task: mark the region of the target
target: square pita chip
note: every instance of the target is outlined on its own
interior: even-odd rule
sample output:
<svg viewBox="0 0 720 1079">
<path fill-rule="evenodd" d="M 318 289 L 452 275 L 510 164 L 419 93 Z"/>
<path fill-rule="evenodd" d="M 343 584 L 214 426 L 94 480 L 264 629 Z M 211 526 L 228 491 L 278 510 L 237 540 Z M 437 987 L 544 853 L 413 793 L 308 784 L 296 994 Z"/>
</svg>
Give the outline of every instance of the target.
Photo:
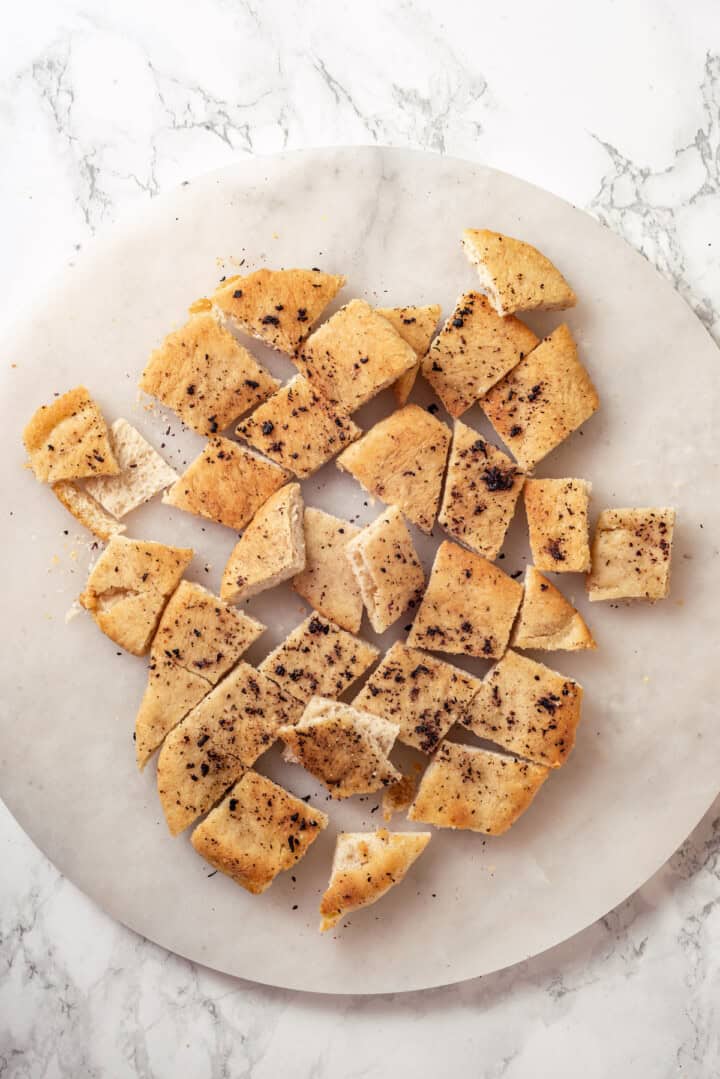
<svg viewBox="0 0 720 1079">
<path fill-rule="evenodd" d="M 222 795 L 276 740 L 280 727 L 299 718 L 303 707 L 301 703 L 288 696 L 271 680 L 246 663 L 241 662 L 167 735 L 159 755 L 157 773 L 158 794 L 169 829 L 174 836 L 210 808 Z"/>
<path fill-rule="evenodd" d="M 305 566 L 305 544 L 303 524 L 303 503 L 300 485 L 293 482 L 281 488 L 258 510 L 231 553 L 224 570 L 221 587 L 221 595 L 224 600 L 235 603 L 278 585 L 296 575 Z"/>
<path fill-rule="evenodd" d="M 241 656 L 264 631 L 264 625 L 246 614 L 231 607 L 200 585 L 182 580 L 165 608 L 152 642 L 147 686 L 137 714 L 135 726 L 136 763 L 141 770 L 165 736 L 210 690 L 237 662 Z"/>
<path fill-rule="evenodd" d="M 281 787 L 255 772 L 247 771 L 225 798 L 192 833 L 191 842 L 196 851 L 215 868 L 229 876 L 254 895 L 265 891 L 280 872 L 292 868 L 305 854 L 310 846 L 330 821 L 326 814 L 297 798 Z"/>
<path fill-rule="evenodd" d="M 502 318 L 494 310 L 486 298 L 478 292 L 470 291 L 460 297 L 453 313 L 447 320 L 425 356 L 421 367 L 423 375 L 433 388 L 452 417 L 459 417 L 473 405 L 538 344 L 538 339 L 531 329 L 515 317 Z"/>
<path fill-rule="evenodd" d="M 514 619 L 522 598 L 523 587 L 484 558 L 445 540 L 438 549 L 424 598 L 407 639 L 409 645 L 431 650 L 489 658 L 499 658 L 505 651 Z"/>
<path fill-rule="evenodd" d="M 23 431 L 23 442 L 29 457 L 32 470 L 39 481 L 53 484 L 59 481 L 78 479 L 96 475 L 116 475 L 119 467 L 113 453 L 106 423 L 99 408 L 85 387 L 80 386 L 55 399 L 50 405 L 43 405 L 36 411 Z"/>
<path fill-rule="evenodd" d="M 538 570 L 556 572 L 587 572 L 590 568 L 588 509 L 591 484 L 584 479 L 528 479 L 524 489 L 524 501 L 529 530 L 530 545 L 535 566 Z"/>
<path fill-rule="evenodd" d="M 91 613 L 99 628 L 119 646 L 136 655 L 142 655 L 147 651 L 167 600 L 177 586 L 194 553 L 191 549 L 173 547 L 150 541 L 136 540 L 118 536 L 112 538 L 90 573 L 85 588 L 79 599 L 80 604 Z"/>
<path fill-rule="evenodd" d="M 237 428 L 236 433 L 268 457 L 300 478 L 307 478 L 362 434 L 361 430 L 346 414 L 328 401 L 302 376 L 298 375 L 284 386 Z"/>
<path fill-rule="evenodd" d="M 167 336 L 160 348 L 153 352 L 140 380 L 139 388 L 175 411 L 188 426 L 202 435 L 211 435 L 219 432 L 274 392 L 279 384 L 211 313 L 201 313 L 192 316 L 185 326 Z"/>
<path fill-rule="evenodd" d="M 377 633 L 382 633 L 399 618 L 408 607 L 415 608 L 422 595 L 425 580 L 423 569 L 401 512 L 397 507 L 390 507 L 347 545 L 346 551 L 373 629 Z"/>
<path fill-rule="evenodd" d="M 406 404 L 413 389 L 420 366 L 420 362 L 428 350 L 441 313 L 441 307 L 436 305 L 389 308 L 375 308 L 377 313 L 388 320 L 400 336 L 413 348 L 417 358 L 415 366 L 399 377 L 393 385 L 393 392 L 397 407 L 401 407 Z"/>
<path fill-rule="evenodd" d="M 446 662 L 396 641 L 352 702 L 356 708 L 384 717 L 399 725 L 398 740 L 425 753 L 433 753 L 454 723 L 458 722 L 481 684 L 480 680 Z"/>
<path fill-rule="evenodd" d="M 258 668 L 277 682 L 288 693 L 306 702 L 314 695 L 332 698 L 340 697 L 377 659 L 379 651 L 375 646 L 343 630 L 314 611 L 309 617 L 292 631 L 286 639 L 264 659 Z"/>
<path fill-rule="evenodd" d="M 533 567 L 529 566 L 526 572 L 525 585 L 522 604 L 511 637 L 511 645 L 516 648 L 526 649 L 574 651 L 584 649 L 594 649 L 596 646 L 591 633 L 582 617 L 561 592 Z"/>
<path fill-rule="evenodd" d="M 294 360 L 300 371 L 325 398 L 347 413 L 355 411 L 417 364 L 417 357 L 413 349 L 396 331 L 391 324 L 363 300 L 355 299 L 339 310 L 310 336 Z"/>
<path fill-rule="evenodd" d="M 372 495 L 391 505 L 399 507 L 407 517 L 423 531 L 429 533 L 435 521 L 451 434 L 446 425 L 418 406 L 410 403 L 373 426 L 360 440 L 343 452 L 337 461 L 338 468 L 349 473 Z"/>
<path fill-rule="evenodd" d="M 347 544 L 362 530 L 355 525 L 313 507 L 305 507 L 304 524 L 306 560 L 304 570 L 293 579 L 292 586 L 314 609 L 342 628 L 356 634 L 362 622 L 363 604 L 361 593 L 347 557 Z"/>
<path fill-rule="evenodd" d="M 243 530 L 258 510 L 288 479 L 288 474 L 282 469 L 232 441 L 218 436 L 208 441 L 203 451 L 190 465 L 165 495 L 163 501 L 167 504 L 238 530 Z"/>
<path fill-rule="evenodd" d="M 246 275 L 237 275 L 226 279 L 213 294 L 212 302 L 222 315 L 238 328 L 282 352 L 293 355 L 327 307 L 345 283 L 345 276 L 325 273 L 316 268 L 310 270 L 304 269 L 271 270 L 264 268 Z"/>
<path fill-rule="evenodd" d="M 592 567 L 586 579 L 589 600 L 645 599 L 654 600 L 666 598 L 670 587 L 670 568 L 675 512 L 672 508 L 623 508 L 605 510 L 600 514 L 592 544 Z"/>
<path fill-rule="evenodd" d="M 576 729 L 580 720 L 583 689 L 578 683 L 543 665 L 509 650 L 487 675 L 464 715 L 463 723 L 478 736 L 492 741 L 509 751 L 551 768 L 562 766 L 574 746 Z"/>
<path fill-rule="evenodd" d="M 408 820 L 431 824 L 441 828 L 465 829 L 492 835 L 499 835 L 507 831 L 529 807 L 550 771 L 543 766 L 475 747 L 444 741 L 423 776 L 417 795 L 408 814 Z"/>
<path fill-rule="evenodd" d="M 483 288 L 487 293 L 499 315 L 506 316 L 518 311 L 541 310 L 564 310 L 576 305 L 576 295 L 561 273 L 549 259 L 529 243 L 489 230 L 467 229 L 463 233 L 463 246 L 468 259 L 476 266 Z"/>
<path fill-rule="evenodd" d="M 352 706 L 319 697 L 312 697 L 299 721 L 280 729 L 279 734 L 287 746 L 287 759 L 302 766 L 325 786 L 334 798 L 343 799 L 354 795 L 372 793 L 400 779 L 401 775 L 389 761 L 389 755 L 398 733 L 398 726 L 382 717 L 361 712 Z"/>
<path fill-rule="evenodd" d="M 439 523 L 449 535 L 475 552 L 491 560 L 497 557 L 514 514 L 515 508 L 525 477 L 513 460 L 479 435 L 479 433 L 456 419 L 442 502 L 438 517 Z"/>
<path fill-rule="evenodd" d="M 579 360 L 576 345 L 567 326 L 562 325 L 546 338 L 507 375 L 491 389 L 481 402 L 484 412 L 524 470 L 530 470 L 590 417 L 599 408 L 599 398 L 588 373 Z"/>
</svg>

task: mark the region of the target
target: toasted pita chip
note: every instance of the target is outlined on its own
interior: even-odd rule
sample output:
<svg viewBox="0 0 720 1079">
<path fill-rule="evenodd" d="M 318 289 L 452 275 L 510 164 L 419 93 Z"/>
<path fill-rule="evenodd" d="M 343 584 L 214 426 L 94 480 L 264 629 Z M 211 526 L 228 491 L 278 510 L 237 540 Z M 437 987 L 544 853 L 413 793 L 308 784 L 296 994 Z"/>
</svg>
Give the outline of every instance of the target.
<svg viewBox="0 0 720 1079">
<path fill-rule="evenodd" d="M 590 568 L 588 509 L 591 483 L 580 479 L 529 479 L 524 487 L 524 500 L 529 529 L 530 546 L 535 565 L 539 570 L 557 572 L 587 572 Z"/>
<path fill-rule="evenodd" d="M 408 518 L 423 531 L 430 533 L 436 517 L 450 437 L 448 427 L 417 405 L 409 404 L 378 423 L 357 442 L 344 451 L 337 460 L 337 466 L 351 475 L 372 495 L 391 505 L 397 505 Z"/>
<path fill-rule="evenodd" d="M 481 405 L 488 418 L 510 449 L 523 469 L 528 471 L 585 422 L 599 408 L 599 398 L 586 370 L 579 361 L 575 343 L 567 326 L 561 325 L 482 398 Z"/>
<path fill-rule="evenodd" d="M 404 879 L 409 869 L 423 851 L 431 839 L 430 832 L 394 833 L 381 829 L 374 833 L 342 833 L 338 836 L 329 883 L 320 903 L 321 932 L 331 929 L 347 914 L 374 903 Z"/>
<path fill-rule="evenodd" d="M 592 568 L 586 579 L 589 600 L 645 599 L 652 600 L 667 598 L 670 587 L 670 569 L 675 513 L 673 508 L 622 508 L 605 510 L 600 514 L 592 544 Z"/>
<path fill-rule="evenodd" d="M 505 651 L 514 619 L 522 597 L 522 586 L 484 558 L 446 540 L 438 549 L 424 598 L 407 639 L 409 645 L 439 651 L 498 659 Z"/>
<path fill-rule="evenodd" d="M 245 439 L 268 457 L 300 478 L 307 478 L 362 434 L 361 430 L 351 419 L 320 395 L 306 379 L 298 375 L 275 394 L 237 428 L 236 434 Z"/>
<path fill-rule="evenodd" d="M 325 813 L 307 804 L 263 776 L 249 770 L 235 785 L 223 801 L 193 832 L 191 841 L 196 851 L 214 867 L 230 877 L 252 894 L 259 894 L 265 891 L 280 872 L 291 868 L 301 859 L 329 821 Z"/>
<path fill-rule="evenodd" d="M 147 651 L 166 602 L 178 584 L 194 553 L 191 549 L 173 547 L 154 542 L 130 539 L 122 536 L 114 536 L 89 575 L 84 591 L 79 597 L 80 604 L 91 613 L 99 628 L 119 646 L 136 655 L 142 655 Z"/>
<path fill-rule="evenodd" d="M 323 784 L 335 799 L 343 799 L 354 795 L 371 793 L 399 779 L 400 774 L 389 761 L 389 755 L 398 732 L 397 725 L 381 717 L 362 712 L 348 705 L 316 696 L 309 701 L 302 716 L 298 722 L 280 728 L 278 733 L 288 747 L 290 759 L 300 764 Z"/>
<path fill-rule="evenodd" d="M 402 774 L 400 779 L 384 789 L 381 800 L 383 819 L 388 823 L 396 813 L 406 812 L 414 799 L 417 785 L 415 777 L 410 774 Z"/>
<path fill-rule="evenodd" d="M 496 742 L 505 749 L 551 768 L 562 766 L 574 746 L 576 729 L 580 719 L 583 690 L 579 684 L 543 665 L 509 650 L 487 675 L 479 691 L 470 703 L 463 717 L 463 723 L 478 736 Z"/>
<path fill-rule="evenodd" d="M 313 608 L 342 628 L 356 634 L 361 626 L 363 603 L 360 591 L 346 555 L 347 544 L 362 530 L 353 524 L 312 507 L 306 507 L 304 517 L 306 561 L 304 570 L 293 579 L 292 586 Z"/>
<path fill-rule="evenodd" d="M 220 594 L 225 601 L 236 603 L 288 580 L 305 567 L 305 544 L 303 524 L 303 505 L 300 484 L 287 484 L 272 496 L 257 512 L 234 548 L 224 570 Z"/>
<path fill-rule="evenodd" d="M 379 651 L 376 647 L 340 628 L 314 611 L 308 618 L 292 631 L 286 639 L 259 664 L 259 669 L 277 682 L 288 693 L 306 702 L 313 696 L 338 697 L 350 687 L 377 659 Z"/>
<path fill-rule="evenodd" d="M 255 359 L 210 312 L 193 315 L 185 326 L 167 336 L 160 348 L 153 352 L 140 380 L 140 388 L 174 410 L 187 425 L 202 435 L 210 435 L 220 431 L 273 393 L 279 384 Z"/>
<path fill-rule="evenodd" d="M 399 335 L 388 321 L 372 309 L 364 300 L 351 301 L 317 329 L 308 339 L 294 360 L 300 371 L 325 398 L 347 413 L 355 411 L 417 364 L 417 356 L 409 344 Z"/>
<path fill-rule="evenodd" d="M 483 295 L 472 290 L 461 296 L 453 313 L 447 320 L 422 361 L 421 368 L 423 375 L 433 388 L 452 417 L 459 417 L 466 411 L 538 344 L 538 338 L 529 327 L 514 317 L 500 318 Z"/>
<path fill-rule="evenodd" d="M 441 313 L 441 307 L 437 305 L 391 308 L 376 308 L 377 313 L 388 320 L 396 331 L 415 351 L 417 358 L 415 366 L 400 376 L 393 385 L 393 392 L 397 407 L 401 407 L 406 404 L 414 386 L 422 358 L 428 350 Z"/>
<path fill-rule="evenodd" d="M 372 627 L 376 633 L 382 633 L 399 618 L 408 607 L 415 608 L 422 595 L 425 580 L 423 569 L 400 510 L 391 506 L 347 545 L 346 552 L 362 596 Z"/>
<path fill-rule="evenodd" d="M 507 831 L 528 808 L 549 774 L 549 768 L 475 747 L 444 741 L 423 776 L 416 798 L 408 813 L 408 820 L 431 824 L 441 828 L 466 829 L 491 835 L 499 835 Z"/>
<path fill-rule="evenodd" d="M 116 518 L 121 518 L 177 481 L 177 474 L 137 430 L 124 419 L 118 418 L 112 425 L 110 432 L 111 445 L 120 470 L 117 475 L 91 478 L 85 481 L 85 488 L 97 502 Z"/>
<path fill-rule="evenodd" d="M 298 718 L 302 712 L 303 704 L 284 694 L 274 682 L 246 663 L 241 662 L 167 735 L 159 755 L 157 774 L 158 794 L 170 832 L 175 836 L 212 806 L 222 795 L 275 741 L 280 728 Z"/>
<path fill-rule="evenodd" d="M 427 753 L 433 753 L 453 724 L 459 721 L 470 701 L 481 685 L 480 680 L 446 662 L 396 641 L 352 702 L 359 709 L 381 716 L 399 725 L 398 740 Z"/>
<path fill-rule="evenodd" d="M 217 437 L 209 441 L 202 452 L 190 465 L 162 499 L 165 503 L 225 525 L 236 530 L 243 529 L 269 497 L 287 481 L 288 475 L 283 469 L 225 438 Z"/>
<path fill-rule="evenodd" d="M 456 419 L 443 497 L 438 520 L 448 534 L 477 553 L 493 561 L 497 557 L 512 519 L 517 501 L 524 482 L 524 476 L 511 459 L 469 427 Z"/>
<path fill-rule="evenodd" d="M 528 243 L 488 230 L 466 229 L 463 234 L 463 247 L 468 258 L 476 267 L 483 286 L 499 315 L 506 316 L 518 311 L 543 310 L 563 310 L 575 306 L 577 301 L 575 293 L 560 272 L 548 258 Z"/>
<path fill-rule="evenodd" d="M 136 761 L 141 770 L 165 736 L 210 690 L 237 662 L 241 656 L 264 631 L 265 627 L 252 617 L 231 607 L 200 585 L 182 580 L 165 608 L 152 643 L 147 686 L 136 718 L 135 731 Z"/>
<path fill-rule="evenodd" d="M 125 526 L 105 512 L 102 506 L 74 481 L 64 480 L 52 484 L 52 491 L 61 503 L 80 523 L 97 537 L 105 542 L 126 531 Z"/>
<path fill-rule="evenodd" d="M 112 451 L 107 426 L 99 408 L 85 387 L 80 386 L 55 399 L 51 404 L 40 406 L 23 431 L 23 442 L 30 459 L 30 464 L 37 479 L 41 482 L 53 483 L 96 475 L 115 475 L 120 470 Z"/>
<path fill-rule="evenodd" d="M 579 613 L 555 586 L 544 577 L 533 567 L 528 566 L 526 573 L 524 594 L 518 617 L 511 638 L 511 645 L 516 648 L 527 649 L 573 651 L 583 649 L 594 649 L 596 645 L 586 624 Z"/>
<path fill-rule="evenodd" d="M 345 283 L 345 276 L 328 274 L 316 269 L 310 270 L 300 269 L 278 270 L 261 269 L 247 275 L 230 277 L 223 282 L 213 295 L 212 300 L 218 310 L 236 326 L 280 351 L 292 355 L 304 340 L 314 324 Z"/>
</svg>

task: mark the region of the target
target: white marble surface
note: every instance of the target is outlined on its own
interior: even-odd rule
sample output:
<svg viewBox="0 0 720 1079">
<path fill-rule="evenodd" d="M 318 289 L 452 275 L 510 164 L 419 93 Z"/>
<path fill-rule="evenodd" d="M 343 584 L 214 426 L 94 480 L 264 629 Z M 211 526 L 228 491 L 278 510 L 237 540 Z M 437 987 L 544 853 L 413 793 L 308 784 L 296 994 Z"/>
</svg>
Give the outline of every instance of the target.
<svg viewBox="0 0 720 1079">
<path fill-rule="evenodd" d="M 184 5 L 130 1 L 120 5 L 47 2 L 12 8 L 0 42 L 2 301 L 10 310 L 27 301 L 28 289 L 69 260 L 107 223 L 183 179 L 247 153 L 318 144 L 376 142 L 424 147 L 472 158 L 517 173 L 589 209 L 646 254 L 691 302 L 715 337 L 720 337 L 720 16 L 711 0 L 686 5 L 652 2 L 573 4 L 496 6 L 445 2 L 439 15 L 431 4 L 244 3 L 216 0 Z M 0 820 L 0 1076 L 168 1075 L 339 1076 L 426 1074 L 452 1066 L 456 1073 L 486 1077 L 540 1075 L 716 1076 L 719 1072 L 720 814 L 719 802 L 679 853 L 629 902 L 576 939 L 525 965 L 454 988 L 401 997 L 358 1000 L 309 997 L 240 984 L 175 959 L 111 922 L 54 871 L 5 814 Z"/>
</svg>

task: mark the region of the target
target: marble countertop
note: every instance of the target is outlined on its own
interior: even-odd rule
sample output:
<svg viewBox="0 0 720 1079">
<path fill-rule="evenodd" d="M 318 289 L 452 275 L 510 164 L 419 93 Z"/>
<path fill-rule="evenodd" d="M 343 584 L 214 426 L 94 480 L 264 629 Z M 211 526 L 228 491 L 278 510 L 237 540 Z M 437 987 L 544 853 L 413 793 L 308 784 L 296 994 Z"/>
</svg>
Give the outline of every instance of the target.
<svg viewBox="0 0 720 1079">
<path fill-rule="evenodd" d="M 634 245 L 670 279 L 720 341 L 720 22 L 714 0 L 612 3 L 535 5 L 523 0 L 511 8 L 465 3 L 330 4 L 315 0 L 206 0 L 201 4 L 40 0 L 31 7 L 14 6 L 0 41 L 0 126 L 4 149 L 0 181 L 2 314 L 26 305 L 35 283 L 74 259 L 95 233 L 162 191 L 241 155 L 314 145 L 373 143 L 418 147 L 473 159 L 518 174 L 584 207 Z M 720 799 L 670 862 L 631 899 L 576 938 L 544 955 L 496 975 L 442 990 L 380 998 L 314 997 L 240 983 L 171 956 L 113 922 L 56 872 L 2 809 L 0 816 L 0 1077 L 165 1076 L 377 1076 L 452 1072 L 480 1079 L 552 1074 L 558 1079 L 632 1073 L 635 1078 L 720 1075 Z"/>
</svg>

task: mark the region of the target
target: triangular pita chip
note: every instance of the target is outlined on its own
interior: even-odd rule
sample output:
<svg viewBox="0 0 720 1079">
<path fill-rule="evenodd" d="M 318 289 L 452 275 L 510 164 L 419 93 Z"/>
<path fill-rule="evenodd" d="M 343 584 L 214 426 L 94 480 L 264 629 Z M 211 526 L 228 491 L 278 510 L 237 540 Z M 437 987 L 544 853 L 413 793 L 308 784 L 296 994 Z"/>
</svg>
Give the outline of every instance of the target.
<svg viewBox="0 0 720 1079">
<path fill-rule="evenodd" d="M 261 269 L 247 275 L 230 277 L 221 284 L 212 296 L 215 306 L 236 326 L 280 351 L 292 355 L 300 345 L 325 309 L 345 283 L 345 276 L 328 274 L 316 269 L 297 269 L 277 270 Z"/>
<path fill-rule="evenodd" d="M 292 586 L 313 608 L 342 628 L 356 634 L 362 622 L 363 603 L 359 588 L 346 554 L 347 544 L 362 531 L 356 525 L 312 507 L 305 507 L 304 523 L 306 561 L 304 570 L 293 579 Z"/>
<path fill-rule="evenodd" d="M 201 313 L 191 317 L 185 326 L 167 336 L 160 348 L 153 352 L 140 380 L 140 388 L 174 410 L 187 425 L 202 435 L 209 435 L 222 431 L 231 423 L 274 392 L 279 384 L 211 313 Z"/>
<path fill-rule="evenodd" d="M 376 633 L 383 633 L 408 607 L 415 608 L 422 595 L 425 580 L 423 569 L 400 510 L 391 506 L 347 545 L 347 554 L 373 628 Z"/>
<path fill-rule="evenodd" d="M 320 911 L 322 918 L 320 929 L 326 931 L 332 928 L 344 917 L 351 912 L 373 904 L 403 879 L 411 866 L 421 854 L 431 839 L 430 832 L 416 832 L 394 833 L 381 829 L 374 833 L 341 833 L 337 839 L 329 884 L 321 900 Z"/>
<path fill-rule="evenodd" d="M 425 356 L 421 367 L 423 375 L 433 388 L 452 417 L 462 415 L 529 352 L 538 344 L 538 338 L 529 327 L 515 317 L 500 318 L 486 298 L 476 291 L 470 291 L 460 297 L 453 313 L 447 320 Z"/>
<path fill-rule="evenodd" d="M 354 795 L 371 793 L 399 779 L 400 774 L 389 761 L 389 755 L 398 732 L 397 725 L 381 717 L 362 712 L 348 705 L 319 697 L 312 697 L 299 722 L 280 728 L 279 733 L 289 751 L 288 758 L 301 765 L 324 785 L 335 799 L 343 799 Z"/>
<path fill-rule="evenodd" d="M 300 478 L 307 478 L 361 435 L 361 430 L 347 415 L 317 392 L 307 379 L 299 375 L 285 385 L 238 427 L 236 433 L 268 457 Z"/>
<path fill-rule="evenodd" d="M 351 474 L 370 493 L 388 504 L 398 506 L 408 518 L 422 530 L 429 533 L 435 521 L 451 434 L 446 425 L 418 406 L 410 403 L 378 423 L 357 442 L 342 453 L 337 462 L 338 468 Z"/>
<path fill-rule="evenodd" d="M 583 690 L 579 684 L 542 664 L 509 650 L 487 675 L 479 691 L 470 703 L 461 721 L 479 737 L 493 741 L 509 751 L 552 768 L 562 765 L 573 748 L 576 729 L 580 719 Z"/>
<path fill-rule="evenodd" d="M 68 479 L 78 479 L 95 475 L 116 475 L 119 468 L 112 451 L 107 426 L 100 410 L 85 387 L 80 386 L 55 399 L 50 405 L 43 405 L 35 413 L 23 431 L 23 442 L 30 458 L 30 464 L 37 479 L 42 482 L 53 483 Z"/>
<path fill-rule="evenodd" d="M 288 475 L 284 470 L 226 438 L 217 437 L 209 441 L 202 452 L 190 465 L 165 495 L 163 501 L 182 510 L 199 515 L 237 530 L 243 529 L 269 497 L 287 481 Z"/>
<path fill-rule="evenodd" d="M 117 644 L 136 655 L 143 655 L 148 648 L 167 600 L 178 584 L 193 555 L 192 549 L 171 547 L 155 542 L 130 539 L 122 536 L 117 536 L 112 539 L 92 570 L 79 601 L 92 615 L 101 630 Z"/>
<path fill-rule="evenodd" d="M 114 421 L 110 430 L 111 443 L 120 471 L 116 476 L 94 477 L 85 481 L 85 488 L 107 511 L 117 518 L 121 518 L 174 483 L 178 475 L 133 426 L 120 417 Z"/>
<path fill-rule="evenodd" d="M 481 400 L 482 408 L 523 469 L 529 470 L 587 420 L 599 408 L 599 398 L 588 373 L 579 360 L 576 345 L 567 326 L 562 325 L 546 338 Z"/>
<path fill-rule="evenodd" d="M 377 659 L 379 651 L 375 646 L 347 632 L 315 612 L 290 633 L 287 638 L 270 653 L 259 666 L 260 670 L 279 683 L 285 691 L 303 701 L 307 701 L 314 695 L 336 698 L 345 692 Z"/>
<path fill-rule="evenodd" d="M 468 258 L 476 266 L 483 288 L 487 293 L 499 315 L 506 316 L 518 311 L 541 310 L 563 310 L 576 305 L 576 295 L 561 273 L 546 256 L 526 242 L 489 230 L 466 229 L 463 234 L 463 247 Z"/>
<path fill-rule="evenodd" d="M 499 835 L 507 831 L 528 808 L 549 774 L 549 769 L 537 764 L 471 746 L 445 741 L 441 745 L 435 757 L 423 775 L 417 795 L 408 813 L 408 820 L 431 824 L 441 828 L 465 829 L 492 835 Z"/>
<path fill-rule="evenodd" d="M 319 393 L 347 413 L 355 411 L 417 364 L 417 357 L 413 349 L 395 330 L 389 322 L 362 300 L 355 299 L 339 310 L 310 336 L 294 360 L 299 369 Z"/>
<path fill-rule="evenodd" d="M 596 648 L 595 643 L 587 626 L 579 613 L 557 588 L 543 577 L 534 567 L 528 566 L 526 573 L 523 599 L 511 639 L 511 644 L 514 648 L 570 651 Z"/>
<path fill-rule="evenodd" d="M 193 832 L 191 842 L 196 851 L 215 868 L 229 876 L 249 892 L 259 894 L 265 891 L 280 872 L 292 868 L 302 857 L 329 822 L 326 813 L 307 804 L 270 780 L 250 770 L 235 785 L 224 799 Z"/>
<path fill-rule="evenodd" d="M 456 419 L 443 497 L 438 517 L 439 522 L 448 534 L 474 551 L 493 561 L 497 557 L 512 519 L 517 501 L 524 482 L 524 476 L 514 461 L 468 426 Z"/>
<path fill-rule="evenodd" d="M 433 753 L 453 724 L 459 721 L 465 709 L 481 685 L 480 680 L 446 662 L 423 651 L 395 642 L 352 702 L 359 709 L 382 716 L 399 725 L 398 740 L 427 753 Z"/>
<path fill-rule="evenodd" d="M 397 407 L 401 407 L 406 404 L 414 386 L 419 369 L 420 361 L 428 350 L 441 313 L 441 307 L 436 305 L 388 308 L 376 308 L 377 313 L 388 320 L 397 332 L 415 351 L 418 361 L 414 367 L 399 377 L 393 385 L 393 392 Z"/>
<path fill-rule="evenodd" d="M 305 544 L 303 524 L 303 502 L 299 483 L 291 483 L 281 488 L 259 509 L 231 553 L 223 574 L 221 589 L 221 597 L 228 602 L 235 603 L 282 583 L 301 571 L 305 564 Z"/>
<path fill-rule="evenodd" d="M 514 619 L 522 597 L 522 586 L 489 561 L 446 540 L 439 546 L 424 597 L 407 639 L 409 645 L 440 651 L 489 658 L 499 658 L 505 651 Z"/>
</svg>

